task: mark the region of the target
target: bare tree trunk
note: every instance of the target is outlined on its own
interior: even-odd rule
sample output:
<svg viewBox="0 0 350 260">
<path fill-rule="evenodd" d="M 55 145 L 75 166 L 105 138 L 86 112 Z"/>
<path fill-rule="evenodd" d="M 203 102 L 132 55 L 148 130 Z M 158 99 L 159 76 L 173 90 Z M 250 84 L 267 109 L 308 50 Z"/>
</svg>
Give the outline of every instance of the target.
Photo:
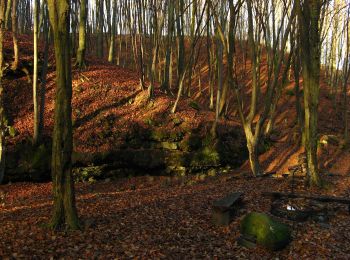
<svg viewBox="0 0 350 260">
<path fill-rule="evenodd" d="M 51 25 L 53 29 L 55 49 L 56 67 L 56 87 L 55 112 L 52 153 L 52 171 L 54 202 L 54 210 L 50 225 L 54 230 L 65 224 L 71 229 L 80 229 L 79 221 L 75 203 L 75 197 L 74 184 L 71 170 L 72 166 L 71 156 L 72 154 L 72 110 L 71 106 L 72 92 L 71 63 L 69 32 L 70 18 L 70 6 L 68 0 L 60 0 L 59 2 L 54 0 L 48 0 L 48 3 Z"/>
<path fill-rule="evenodd" d="M 321 186 L 321 180 L 319 173 L 317 155 L 317 146 L 318 140 L 317 133 L 318 111 L 319 88 L 320 68 L 320 38 L 319 23 L 322 3 L 317 0 L 305 0 L 303 4 L 300 4 L 300 0 L 298 0 L 298 11 L 300 30 L 302 57 L 302 69 L 303 79 L 304 99 L 305 121 L 305 146 L 307 155 L 309 179 L 310 185 Z"/>
<path fill-rule="evenodd" d="M 0 0 L 0 184 L 2 183 L 5 173 L 5 154 L 6 150 L 5 137 L 5 133 L 6 127 L 5 123 L 4 102 L 4 90 L 2 81 L 3 73 L 3 69 L 2 71 L 4 58 L 3 55 L 3 43 L 4 35 L 5 15 L 6 1 L 4 0 Z"/>
<path fill-rule="evenodd" d="M 209 97 L 210 95 L 209 102 L 209 109 L 212 110 L 213 110 L 214 106 L 214 95 L 213 78 L 212 61 L 211 40 L 211 24 L 210 15 L 211 17 L 210 10 L 210 6 L 208 5 L 206 13 L 207 18 L 206 27 L 206 34 L 207 42 L 206 40 L 207 48 L 207 53 L 208 67 L 209 87 Z"/>
<path fill-rule="evenodd" d="M 79 44 L 77 53 L 76 66 L 80 68 L 84 68 L 86 66 L 85 61 L 86 41 L 86 30 L 87 14 L 88 10 L 87 1 L 85 0 L 81 0 L 80 4 L 80 8 L 79 27 Z"/>
<path fill-rule="evenodd" d="M 346 48 L 346 54 L 345 60 L 343 66 L 343 78 L 344 76 L 343 83 L 343 108 L 344 128 L 344 139 L 346 143 L 349 141 L 348 117 L 348 101 L 347 97 L 348 89 L 348 82 L 350 75 L 350 5 L 348 8 L 346 23 L 345 27 L 346 37 L 346 43 L 347 41 Z"/>
<path fill-rule="evenodd" d="M 19 54 L 18 39 L 17 32 L 18 34 L 17 17 L 17 0 L 12 0 L 12 29 L 13 37 L 14 55 L 14 60 L 12 64 L 12 70 L 16 70 L 18 68 L 19 60 Z"/>
<path fill-rule="evenodd" d="M 33 82 L 33 94 L 34 116 L 34 127 L 33 140 L 33 144 L 36 145 L 38 144 L 40 138 L 39 133 L 39 114 L 38 91 L 38 47 L 39 15 L 40 0 L 35 0 L 34 3 L 34 38 L 33 43 L 34 41 L 34 61 Z M 14 0 L 15 3 L 16 0 Z"/>
<path fill-rule="evenodd" d="M 12 6 L 12 0 L 8 0 L 7 3 L 5 17 L 5 29 L 8 30 L 9 30 L 11 25 L 10 24 L 10 17 Z"/>
<path fill-rule="evenodd" d="M 176 3 L 176 16 L 177 35 L 178 47 L 177 74 L 177 79 L 178 77 L 177 87 L 179 84 L 180 78 L 184 69 L 185 59 L 185 48 L 184 33 L 183 29 L 184 25 L 183 12 L 184 14 L 184 0 L 177 0 Z"/>
<path fill-rule="evenodd" d="M 103 13 L 104 15 L 103 6 L 103 0 L 96 0 L 96 10 L 97 28 L 97 55 L 99 58 L 103 58 L 103 30 L 104 20 Z"/>
<path fill-rule="evenodd" d="M 170 65 L 171 59 L 171 52 L 173 35 L 174 21 L 174 4 L 173 0 L 168 0 L 167 5 L 168 3 L 168 26 L 167 45 L 165 61 L 164 78 L 161 87 L 165 92 L 169 92 L 170 86 L 169 87 L 170 77 L 170 70 L 172 69 Z"/>
<path fill-rule="evenodd" d="M 115 61 L 115 46 L 116 28 L 116 23 L 117 9 L 116 0 L 113 0 L 113 4 L 112 6 L 113 10 L 111 32 L 110 44 L 108 60 L 109 62 L 114 63 Z"/>
<path fill-rule="evenodd" d="M 300 89 L 300 70 L 301 72 L 300 63 L 300 39 L 299 35 L 297 35 L 295 40 L 298 42 L 294 51 L 293 68 L 294 73 L 295 87 L 294 89 L 295 93 L 295 105 L 297 121 L 299 131 L 301 138 L 302 136 L 301 141 L 302 145 L 304 145 L 304 137 L 303 139 L 304 133 L 304 111 L 302 107 L 301 101 L 303 97 L 301 92 Z"/>
<path fill-rule="evenodd" d="M 43 4 L 42 14 L 42 18 L 41 19 L 43 22 L 43 34 L 45 43 L 44 52 L 44 58 L 41 75 L 40 97 L 39 118 L 39 141 L 42 136 L 44 127 L 44 123 L 45 101 L 46 88 L 47 76 L 48 63 L 49 51 L 50 42 L 49 41 L 49 36 L 50 32 L 49 27 L 49 21 L 47 5 L 46 0 Z"/>
</svg>

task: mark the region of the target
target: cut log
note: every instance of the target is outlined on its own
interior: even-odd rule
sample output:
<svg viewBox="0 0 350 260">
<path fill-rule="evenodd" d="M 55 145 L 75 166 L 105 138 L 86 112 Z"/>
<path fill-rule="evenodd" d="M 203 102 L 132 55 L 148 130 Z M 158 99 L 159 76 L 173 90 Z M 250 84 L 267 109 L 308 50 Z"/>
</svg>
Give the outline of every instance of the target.
<svg viewBox="0 0 350 260">
<path fill-rule="evenodd" d="M 348 209 L 350 213 L 350 198 L 341 197 L 327 196 L 320 195 L 320 196 L 301 194 L 295 193 L 291 193 L 271 192 L 263 192 L 262 195 L 266 197 L 270 197 L 274 200 L 282 198 L 301 198 L 319 201 L 324 202 L 330 202 L 344 204 L 348 205 Z"/>
<path fill-rule="evenodd" d="M 234 192 L 236 193 L 231 193 L 229 194 L 225 197 L 221 199 L 214 202 L 213 205 L 213 213 L 212 217 L 213 219 L 213 223 L 218 226 L 225 226 L 229 225 L 233 218 L 235 214 L 236 208 L 240 202 L 241 202 L 243 193 L 241 192 Z"/>
</svg>

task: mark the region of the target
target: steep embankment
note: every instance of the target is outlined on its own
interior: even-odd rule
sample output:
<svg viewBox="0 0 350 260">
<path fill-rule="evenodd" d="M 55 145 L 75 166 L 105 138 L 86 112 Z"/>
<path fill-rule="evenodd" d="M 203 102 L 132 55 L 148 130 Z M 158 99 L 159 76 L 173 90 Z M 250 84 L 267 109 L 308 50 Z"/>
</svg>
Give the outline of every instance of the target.
<svg viewBox="0 0 350 260">
<path fill-rule="evenodd" d="M 93 162 L 101 164 L 114 162 L 113 168 L 131 168 L 156 170 L 165 168 L 179 172 L 201 168 L 230 164 L 238 167 L 246 156 L 244 138 L 241 131 L 233 94 L 229 93 L 229 105 L 226 118 L 220 121 L 218 129 L 220 138 L 219 143 L 211 139 L 208 134 L 214 119 L 214 113 L 208 109 L 209 94 L 208 71 L 204 55 L 199 55 L 197 72 L 193 79 L 193 98 L 181 98 L 177 114 L 171 114 L 170 109 L 174 101 L 174 97 L 166 95 L 156 88 L 154 98 L 148 101 L 147 92 L 139 89 L 138 73 L 132 70 L 113 65 L 90 57 L 88 68 L 83 71 L 73 70 L 73 112 L 75 160 L 85 165 Z M 44 166 L 39 162 L 48 161 L 49 152 L 45 147 L 38 153 L 32 151 L 29 144 L 33 126 L 33 109 L 31 85 L 23 73 L 15 79 L 9 77 L 5 80 L 6 104 L 10 120 L 17 132 L 15 138 L 8 138 L 10 152 L 28 150 L 30 154 L 10 156 L 9 164 L 13 173 L 18 172 L 27 173 L 33 165 L 27 160 L 35 160 L 34 166 L 47 172 L 48 162 Z M 284 90 L 279 101 L 276 116 L 276 125 L 272 140 L 266 144 L 260 158 L 267 171 L 286 172 L 289 166 L 296 164 L 298 154 L 303 150 L 297 145 L 298 138 L 295 120 L 294 96 L 293 91 L 294 84 L 292 80 Z M 322 79 L 320 101 L 320 136 L 332 134 L 341 137 L 342 131 L 342 120 L 339 100 L 337 100 L 338 110 L 334 110 L 328 87 Z M 350 169 L 342 165 L 349 165 L 350 152 L 342 148 L 340 143 L 323 145 L 320 151 L 321 168 L 346 174 Z M 50 143 L 49 137 L 53 128 L 54 95 L 55 78 L 53 54 L 51 49 L 45 104 L 45 125 L 44 132 L 46 143 Z M 242 82 L 247 86 L 244 90 L 244 103 L 249 105 L 250 87 L 249 75 L 250 65 L 249 60 L 240 67 Z M 22 60 L 31 65 L 31 39 L 23 37 L 20 41 Z M 6 42 L 6 59 L 11 61 L 11 37 Z M 262 63 L 262 79 L 266 72 L 266 64 Z M 249 164 L 245 163 L 241 169 L 249 172 Z M 43 154 L 47 155 L 45 160 L 40 159 Z"/>
<path fill-rule="evenodd" d="M 73 95 L 74 161 L 77 165 L 104 164 L 109 164 L 107 175 L 120 175 L 120 171 L 114 170 L 132 168 L 139 171 L 153 173 L 159 170 L 163 171 L 181 173 L 205 170 L 212 167 L 237 166 L 241 165 L 246 158 L 244 137 L 240 128 L 236 121 L 230 120 L 220 121 L 218 125 L 219 139 L 212 139 L 209 134 L 215 115 L 190 98 L 183 98 L 179 104 L 177 114 L 172 114 L 170 110 L 175 100 L 172 96 L 166 95 L 156 88 L 153 100 L 148 99 L 147 90 L 140 90 L 139 85 L 138 74 L 131 70 L 90 58 L 88 69 L 81 71 L 73 70 Z M 41 173 L 48 174 L 49 160 L 50 156 L 49 147 L 54 121 L 55 74 L 54 69 L 54 62 L 51 57 L 49 67 L 48 82 L 46 90 L 44 121 L 44 135 L 46 145 L 34 150 L 30 143 L 33 125 L 33 107 L 31 86 L 25 76 L 17 75 L 16 81 L 9 77 L 6 81 L 6 101 L 10 121 L 16 130 L 16 136 L 8 139 L 9 146 L 8 177 L 13 180 L 20 179 L 41 179 Z"/>
</svg>

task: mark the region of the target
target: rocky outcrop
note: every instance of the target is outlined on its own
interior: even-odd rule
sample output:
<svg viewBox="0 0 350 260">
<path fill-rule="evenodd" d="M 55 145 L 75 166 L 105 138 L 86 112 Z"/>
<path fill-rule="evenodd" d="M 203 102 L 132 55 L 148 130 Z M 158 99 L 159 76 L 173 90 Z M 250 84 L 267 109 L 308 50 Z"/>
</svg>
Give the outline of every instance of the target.
<svg viewBox="0 0 350 260">
<path fill-rule="evenodd" d="M 172 121 L 173 127 L 150 126 L 147 128 L 134 126 L 115 143 L 115 149 L 101 152 L 84 152 L 74 151 L 73 156 L 73 165 L 78 168 L 104 165 L 102 172 L 98 173 L 99 178 L 123 176 L 122 171 L 128 172 L 132 170 L 137 174 L 185 174 L 206 171 L 213 168 L 230 166 L 235 167 L 243 163 L 247 156 L 246 148 L 243 135 L 239 128 L 220 127 L 218 138 L 214 139 L 208 134 L 209 124 L 203 124 L 191 130 L 185 126 L 181 127 L 182 122 Z M 50 179 L 50 165 L 51 151 L 49 143 L 35 148 L 30 145 L 30 141 L 19 144 L 9 156 L 7 180 L 13 181 L 24 180 L 40 181 Z M 86 170 L 79 170 L 76 172 L 91 172 L 90 168 Z"/>
</svg>

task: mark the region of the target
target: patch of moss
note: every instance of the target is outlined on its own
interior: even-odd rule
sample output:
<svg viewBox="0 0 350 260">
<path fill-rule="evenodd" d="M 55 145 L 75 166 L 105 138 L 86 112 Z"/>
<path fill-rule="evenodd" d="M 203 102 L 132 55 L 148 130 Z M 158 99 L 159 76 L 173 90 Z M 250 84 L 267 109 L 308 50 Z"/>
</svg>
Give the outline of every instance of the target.
<svg viewBox="0 0 350 260">
<path fill-rule="evenodd" d="M 180 146 L 181 150 L 186 151 L 192 151 L 200 149 L 202 146 L 202 139 L 199 135 L 191 134 L 184 138 L 180 144 Z"/>
<path fill-rule="evenodd" d="M 183 122 L 183 120 L 179 118 L 176 117 L 172 119 L 174 126 L 178 126 L 182 124 Z"/>
<path fill-rule="evenodd" d="M 153 126 L 154 124 L 154 120 L 153 122 L 152 118 L 146 118 L 145 120 L 144 118 L 144 122 L 146 125 Z"/>
<path fill-rule="evenodd" d="M 83 182 L 94 183 L 102 174 L 105 166 L 97 166 L 91 165 L 87 167 L 83 167 L 75 168 L 72 170 L 75 182 Z"/>
<path fill-rule="evenodd" d="M 182 140 L 184 137 L 184 133 L 181 131 L 173 131 L 169 133 L 169 140 L 174 142 L 178 142 Z"/>
<path fill-rule="evenodd" d="M 191 101 L 189 104 L 190 107 L 196 110 L 200 110 L 200 107 L 198 103 L 194 101 Z"/>
<path fill-rule="evenodd" d="M 154 141 L 163 141 L 167 139 L 169 135 L 164 129 L 157 128 L 153 129 L 150 133 L 150 139 Z"/>
<path fill-rule="evenodd" d="M 198 152 L 194 153 L 194 155 L 191 162 L 191 166 L 215 166 L 220 164 L 220 157 L 218 152 L 212 147 L 207 146 Z"/>
<path fill-rule="evenodd" d="M 8 130 L 10 137 L 15 137 L 17 133 L 16 129 L 12 126 L 8 126 Z"/>
<path fill-rule="evenodd" d="M 276 221 L 269 217 L 267 214 L 253 212 L 246 215 L 242 221 L 240 229 L 243 236 L 252 237 L 256 238 L 257 243 L 271 250 L 278 250 L 282 249 L 290 243 L 291 239 L 291 233 L 290 228 L 286 225 L 282 223 Z"/>
</svg>

